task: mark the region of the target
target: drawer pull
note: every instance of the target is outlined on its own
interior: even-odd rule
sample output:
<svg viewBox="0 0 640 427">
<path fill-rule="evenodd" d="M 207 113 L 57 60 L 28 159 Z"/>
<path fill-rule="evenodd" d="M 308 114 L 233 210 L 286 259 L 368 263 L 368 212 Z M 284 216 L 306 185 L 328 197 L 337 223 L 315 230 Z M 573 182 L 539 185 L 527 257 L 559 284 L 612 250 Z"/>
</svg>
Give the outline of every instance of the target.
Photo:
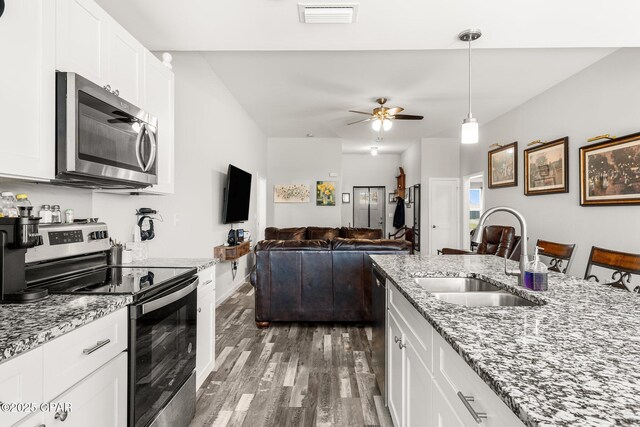
<svg viewBox="0 0 640 427">
<path fill-rule="evenodd" d="M 208 285 L 212 283 L 212 280 L 209 280 L 205 281 L 202 285 L 203 287 Z"/>
<path fill-rule="evenodd" d="M 462 392 L 458 391 L 457 394 L 460 399 L 475 421 L 476 423 L 481 424 L 483 419 L 487 419 L 487 414 L 483 412 L 476 412 L 474 408 L 471 406 L 470 402 L 473 402 L 475 400 L 473 396 L 465 396 Z"/>
<path fill-rule="evenodd" d="M 63 422 L 67 419 L 68 415 L 68 412 L 66 411 L 57 411 L 55 414 L 54 418 Z"/>
<path fill-rule="evenodd" d="M 104 339 L 106 340 L 96 342 L 96 345 L 90 348 L 86 349 L 83 350 L 83 354 L 89 355 L 102 347 L 110 343 L 110 339 Z"/>
</svg>

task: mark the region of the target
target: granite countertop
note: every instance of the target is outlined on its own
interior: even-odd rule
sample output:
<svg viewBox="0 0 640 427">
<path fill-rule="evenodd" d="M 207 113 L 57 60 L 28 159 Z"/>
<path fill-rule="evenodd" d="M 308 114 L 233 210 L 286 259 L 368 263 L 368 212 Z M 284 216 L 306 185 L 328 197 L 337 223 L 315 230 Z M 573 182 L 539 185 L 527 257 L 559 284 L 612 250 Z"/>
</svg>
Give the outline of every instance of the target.
<svg viewBox="0 0 640 427">
<path fill-rule="evenodd" d="M 43 344 L 48 341 L 53 339 L 126 306 L 132 302 L 131 296 L 103 296 L 51 295 L 44 300 L 28 304 L 14 304 L 0 305 L 0 363 Z"/>
<path fill-rule="evenodd" d="M 198 272 L 217 264 L 220 261 L 216 258 L 150 258 L 140 261 L 134 261 L 130 263 L 121 265 L 124 267 L 162 267 L 185 268 L 197 268 Z"/>
<path fill-rule="evenodd" d="M 640 295 L 557 273 L 549 273 L 549 292 L 533 292 L 517 286 L 517 277 L 504 275 L 504 259 L 492 256 L 372 255 L 374 262 L 383 269 L 389 279 L 469 365 L 527 426 L 585 426 L 640 425 Z M 469 307 L 451 304 L 438 300 L 414 282 L 415 277 L 478 277 L 542 305 L 533 307 Z M 510 268 L 517 269 L 517 263 L 511 262 Z"/>
</svg>

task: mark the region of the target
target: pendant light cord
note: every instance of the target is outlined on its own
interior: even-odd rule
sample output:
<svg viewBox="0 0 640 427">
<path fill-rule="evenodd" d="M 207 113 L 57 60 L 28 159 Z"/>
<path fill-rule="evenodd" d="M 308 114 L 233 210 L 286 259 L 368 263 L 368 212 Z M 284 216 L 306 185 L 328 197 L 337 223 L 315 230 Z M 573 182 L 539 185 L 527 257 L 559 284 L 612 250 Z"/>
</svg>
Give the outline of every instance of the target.
<svg viewBox="0 0 640 427">
<path fill-rule="evenodd" d="M 468 68 L 469 72 L 468 77 L 468 107 L 469 114 L 468 112 L 468 116 L 470 119 L 472 115 L 471 110 L 471 41 L 472 37 L 470 33 L 468 41 Z"/>
</svg>

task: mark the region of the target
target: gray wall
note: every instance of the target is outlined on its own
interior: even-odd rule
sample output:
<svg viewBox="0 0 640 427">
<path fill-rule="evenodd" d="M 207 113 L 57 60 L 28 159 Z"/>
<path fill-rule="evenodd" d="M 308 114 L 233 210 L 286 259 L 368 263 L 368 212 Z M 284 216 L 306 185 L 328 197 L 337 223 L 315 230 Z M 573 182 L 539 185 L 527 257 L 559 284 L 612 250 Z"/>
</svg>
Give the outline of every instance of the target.
<svg viewBox="0 0 640 427">
<path fill-rule="evenodd" d="M 640 48 L 627 48 L 616 52 L 480 128 L 481 143 L 476 146 L 462 146 L 460 176 L 486 169 L 488 146 L 493 143 L 519 141 L 518 187 L 486 190 L 485 207 L 508 205 L 522 212 L 526 217 L 530 231 L 529 248 L 540 238 L 565 243 L 577 243 L 577 250 L 570 274 L 583 276 L 591 245 L 636 253 L 640 253 L 640 206 L 583 207 L 579 205 L 579 147 L 587 144 L 586 140 L 595 135 L 609 133 L 620 136 L 640 131 Z M 523 151 L 529 141 L 555 139 L 569 136 L 569 173 L 570 193 L 524 197 Z M 492 222 L 516 224 L 509 217 L 496 215 Z"/>
<path fill-rule="evenodd" d="M 269 138 L 268 142 L 267 219 L 267 225 L 279 227 L 310 226 L 341 226 L 341 203 L 342 143 L 341 139 L 303 138 Z M 302 184 L 310 186 L 311 197 L 309 203 L 274 203 L 273 190 L 274 186 L 284 184 Z M 315 191 L 316 181 L 336 181 L 336 206 L 316 206 Z M 332 172 L 338 175 L 332 177 Z"/>
</svg>

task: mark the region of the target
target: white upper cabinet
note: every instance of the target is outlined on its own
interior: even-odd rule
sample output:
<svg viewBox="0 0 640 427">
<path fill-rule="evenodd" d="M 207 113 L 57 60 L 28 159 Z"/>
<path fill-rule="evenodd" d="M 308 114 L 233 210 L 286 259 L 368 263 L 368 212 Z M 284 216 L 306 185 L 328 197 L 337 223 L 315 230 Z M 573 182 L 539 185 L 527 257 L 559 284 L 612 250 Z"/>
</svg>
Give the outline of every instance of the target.
<svg viewBox="0 0 640 427">
<path fill-rule="evenodd" d="M 38 180 L 47 180 L 54 177 L 55 169 L 55 28 L 55 5 L 47 0 L 6 0 L 6 9 L 0 21 L 0 50 L 3 60 L 0 69 L 0 92 L 3 102 L 0 102 L 0 175 L 20 178 L 26 177 Z"/>
<path fill-rule="evenodd" d="M 122 27 L 113 20 L 109 28 L 107 41 L 107 66 L 106 81 L 110 86 L 119 96 L 137 106 L 142 107 L 144 57 L 146 52 L 145 48 L 132 36 Z"/>
<path fill-rule="evenodd" d="M 141 107 L 158 118 L 158 131 L 157 135 L 158 145 L 158 183 L 150 188 L 142 190 L 147 193 L 162 194 L 170 194 L 174 192 L 174 73 L 164 65 L 161 61 L 148 51 L 145 51 L 144 62 L 144 100 Z"/>
<path fill-rule="evenodd" d="M 111 20 L 108 14 L 92 0 L 56 0 L 56 69 L 60 71 L 75 72 L 97 84 L 102 86 L 107 84 L 107 61 L 109 25 Z"/>
<path fill-rule="evenodd" d="M 101 86 L 108 86 L 120 96 L 135 105 L 141 106 L 143 89 L 143 73 L 145 48 L 131 35 L 92 0 L 56 0 L 57 25 L 56 30 L 56 68 L 60 71 L 75 72 Z"/>
</svg>

